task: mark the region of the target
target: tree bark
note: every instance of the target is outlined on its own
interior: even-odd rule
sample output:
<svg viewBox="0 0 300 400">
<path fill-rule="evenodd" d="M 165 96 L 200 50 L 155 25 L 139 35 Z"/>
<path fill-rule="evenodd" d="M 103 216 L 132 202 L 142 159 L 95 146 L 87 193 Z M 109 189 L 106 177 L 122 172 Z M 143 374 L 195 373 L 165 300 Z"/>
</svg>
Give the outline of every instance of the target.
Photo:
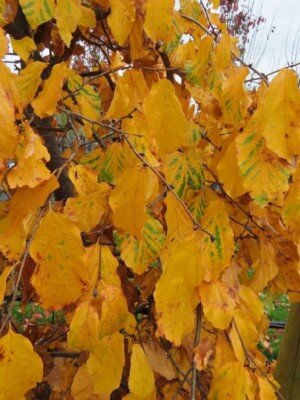
<svg viewBox="0 0 300 400">
<path fill-rule="evenodd" d="M 281 346 L 280 347 L 279 356 L 275 372 L 275 378 L 281 386 L 279 390 L 285 400 L 300 400 L 300 303 L 292 305 L 286 329 Z"/>
<path fill-rule="evenodd" d="M 65 161 L 62 157 L 56 138 L 55 131 L 46 129 L 51 127 L 52 118 L 40 119 L 36 117 L 35 120 L 42 129 L 37 129 L 39 134 L 44 140 L 45 145 L 47 148 L 51 158 L 47 165 L 51 172 L 52 172 L 63 166 Z M 21 39 L 26 36 L 31 36 L 32 33 L 28 23 L 20 5 L 19 7 L 14 21 L 4 27 L 6 32 L 16 39 Z M 68 176 L 67 168 L 64 168 L 59 177 L 59 181 L 60 187 L 55 192 L 55 200 L 63 200 L 74 196 L 74 187 Z M 43 74 L 43 80 L 51 73 L 51 68 L 47 68 Z M 41 59 L 39 52 L 37 50 L 33 57 L 35 61 Z"/>
<path fill-rule="evenodd" d="M 44 139 L 44 143 L 50 155 L 50 160 L 47 164 L 47 166 L 50 170 L 52 172 L 62 167 L 65 162 L 65 160 L 62 156 L 57 142 L 55 133 L 51 130 L 47 130 L 47 127 L 51 127 L 52 118 L 46 118 L 44 119 L 39 119 L 38 124 L 42 129 L 38 130 L 40 136 Z M 60 186 L 54 193 L 56 200 L 64 200 L 70 197 L 74 197 L 74 186 L 69 178 L 66 166 L 62 171 L 59 177 L 59 182 Z"/>
</svg>

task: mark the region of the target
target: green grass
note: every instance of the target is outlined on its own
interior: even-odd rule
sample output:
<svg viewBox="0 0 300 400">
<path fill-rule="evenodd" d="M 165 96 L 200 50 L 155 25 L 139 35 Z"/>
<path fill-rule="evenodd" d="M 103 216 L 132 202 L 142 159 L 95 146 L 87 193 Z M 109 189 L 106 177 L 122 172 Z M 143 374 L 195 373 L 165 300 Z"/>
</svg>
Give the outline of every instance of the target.
<svg viewBox="0 0 300 400">
<path fill-rule="evenodd" d="M 290 308 L 290 304 L 287 295 L 273 295 L 269 292 L 266 292 L 261 295 L 261 299 L 264 305 L 266 313 L 270 321 L 283 322 L 287 321 Z M 264 342 L 261 342 L 258 347 L 265 355 L 270 362 L 275 361 L 278 357 L 280 345 L 283 337 L 284 329 L 275 329 L 269 328 Z"/>
<path fill-rule="evenodd" d="M 27 324 L 32 323 L 30 324 L 41 325 L 61 324 L 65 323 L 65 320 L 63 311 L 59 311 L 51 312 L 45 310 L 39 305 L 35 303 L 30 302 L 22 307 L 20 301 L 15 301 L 12 312 L 12 320 L 15 326 L 21 334 L 25 329 Z"/>
</svg>

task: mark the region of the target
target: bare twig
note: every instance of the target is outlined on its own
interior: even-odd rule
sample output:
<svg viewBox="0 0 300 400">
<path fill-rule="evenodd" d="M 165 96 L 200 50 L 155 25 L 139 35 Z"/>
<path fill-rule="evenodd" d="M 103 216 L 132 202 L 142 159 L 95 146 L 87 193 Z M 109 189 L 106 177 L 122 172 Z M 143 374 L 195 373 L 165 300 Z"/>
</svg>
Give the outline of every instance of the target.
<svg viewBox="0 0 300 400">
<path fill-rule="evenodd" d="M 212 33 L 205 28 L 201 23 L 192 17 L 189 16 L 184 14 L 180 14 L 180 17 L 194 23 L 195 24 L 203 30 L 206 34 L 210 36 L 213 35 L 215 34 L 213 33 Z"/>
<path fill-rule="evenodd" d="M 153 171 L 157 176 L 165 185 L 175 198 L 181 205 L 184 209 L 193 223 L 194 227 L 194 229 L 199 230 L 200 230 L 206 234 L 210 237 L 211 241 L 215 241 L 215 237 L 212 234 L 202 227 L 199 223 L 195 218 L 187 206 L 184 202 L 177 194 L 172 187 L 165 179 L 152 165 L 147 162 L 144 158 L 135 148 L 126 136 L 124 136 L 124 139 L 127 143 L 133 152 L 143 163 L 145 165 Z"/>
<path fill-rule="evenodd" d="M 260 367 L 254 360 L 248 352 L 246 348 L 242 338 L 240 334 L 239 330 L 235 322 L 236 321 L 232 321 L 237 333 L 244 352 L 247 359 L 250 367 L 251 367 L 251 362 L 254 366 L 268 382 L 272 387 L 280 400 L 285 400 L 281 393 L 280 393 L 278 389 L 271 379 L 268 376 Z"/>
<path fill-rule="evenodd" d="M 172 187 L 165 179 L 152 165 L 148 163 L 145 159 L 135 148 L 132 144 L 127 137 L 129 133 L 122 130 L 114 127 L 111 125 L 107 124 L 85 117 L 80 114 L 66 109 L 62 107 L 58 106 L 57 108 L 62 111 L 78 117 L 91 123 L 95 124 L 113 131 L 121 135 L 127 143 L 133 152 L 140 161 L 150 169 L 151 169 L 156 176 L 164 183 L 167 188 L 181 205 L 184 209 L 193 223 L 195 230 L 199 230 L 208 235 L 212 242 L 216 239 L 212 234 L 202 227 L 193 215 L 186 204 L 184 202 L 176 193 Z"/>
<path fill-rule="evenodd" d="M 4 320 L 0 329 L 0 336 L 3 331 L 4 330 L 6 325 L 10 320 L 12 316 L 12 312 L 13 306 L 16 300 L 18 288 L 21 280 L 22 275 L 32 242 L 34 238 L 36 232 L 39 225 L 39 223 L 48 204 L 47 205 L 42 207 L 35 222 L 32 232 L 31 236 L 27 244 L 24 252 L 22 258 L 21 264 L 19 269 L 18 276 L 16 281 L 15 288 L 7 314 Z"/>
<path fill-rule="evenodd" d="M 198 304 L 197 308 L 196 309 L 196 324 L 194 340 L 194 349 L 199 343 L 201 331 L 201 312 L 202 314 L 201 308 L 201 304 Z M 197 377 L 197 371 L 196 364 L 194 359 L 193 357 L 192 368 L 192 374 L 191 395 L 191 400 L 196 400 Z"/>
</svg>

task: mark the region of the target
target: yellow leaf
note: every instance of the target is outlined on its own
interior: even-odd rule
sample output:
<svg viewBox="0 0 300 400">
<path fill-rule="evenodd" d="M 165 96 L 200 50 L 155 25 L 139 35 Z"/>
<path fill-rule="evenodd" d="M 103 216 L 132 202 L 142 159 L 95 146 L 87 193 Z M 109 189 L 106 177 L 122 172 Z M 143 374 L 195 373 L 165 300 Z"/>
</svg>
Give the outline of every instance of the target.
<svg viewBox="0 0 300 400">
<path fill-rule="evenodd" d="M 123 400 L 142 400 L 140 399 L 147 400 L 155 400 L 157 399 L 156 395 L 155 390 L 154 391 L 150 393 L 150 394 L 146 396 L 141 398 L 140 396 L 136 396 L 136 395 L 132 393 L 128 393 L 124 398 L 123 396 Z M 178 396 L 178 400 L 182 400 L 179 398 Z"/>
<path fill-rule="evenodd" d="M 42 62 L 37 61 L 29 64 L 23 69 L 21 71 L 19 75 L 17 75 L 16 83 L 18 96 L 17 103 L 20 112 L 22 112 L 24 107 L 30 103 L 33 99 L 35 95 L 38 88 L 42 81 L 41 76 L 42 71 L 46 68 L 47 64 Z"/>
<path fill-rule="evenodd" d="M 14 0 L 1 0 L 0 3 L 0 26 L 5 26 L 14 21 L 17 13 L 18 7 L 18 1 Z"/>
<path fill-rule="evenodd" d="M 125 43 L 132 29 L 133 24 L 135 19 L 135 8 L 133 0 L 110 0 L 111 6 L 111 13 L 108 18 L 108 23 L 115 38 L 117 42 L 121 45 Z"/>
<path fill-rule="evenodd" d="M 80 108 L 80 112 L 86 117 L 96 121 L 100 121 L 101 105 L 101 100 L 99 94 L 95 91 L 91 85 L 85 84 L 83 78 L 74 71 L 69 68 L 68 75 L 68 87 L 71 92 L 74 92 L 74 96 Z"/>
<path fill-rule="evenodd" d="M 238 162 L 242 179 L 242 183 L 246 190 L 250 192 L 252 198 L 262 207 L 266 205 L 270 201 L 278 199 L 282 194 L 288 190 L 288 179 L 292 169 L 285 162 L 267 148 L 265 143 L 265 139 L 257 133 L 255 133 L 255 127 L 252 127 L 250 120 L 245 133 L 237 136 L 236 141 Z"/>
<path fill-rule="evenodd" d="M 234 253 L 234 236 L 226 210 L 225 205 L 221 200 L 214 200 L 209 203 L 201 220 L 201 226 L 207 231 L 214 236 L 214 241 L 210 240 L 209 235 L 202 235 L 201 245 L 203 264 L 207 266 L 207 274 L 205 278 L 206 281 L 215 280 L 219 278 L 220 274 L 225 268 L 229 266 L 232 257 Z"/>
<path fill-rule="evenodd" d="M 163 270 L 161 277 L 157 283 L 154 295 L 156 303 L 157 312 L 158 336 L 163 335 L 177 346 L 180 345 L 184 336 L 192 332 L 194 328 L 194 312 L 197 302 L 197 297 L 196 288 L 202 283 L 205 273 L 205 265 L 201 265 L 201 254 L 198 247 L 197 242 L 193 237 L 181 241 L 177 241 L 170 247 L 166 251 L 162 258 Z"/>
<path fill-rule="evenodd" d="M 18 141 L 18 132 L 17 128 L 15 124 L 15 120 L 14 107 L 0 82 L 0 101 L 1 105 L 0 110 L 0 163 L 10 158 L 13 158 L 14 154 Z"/>
<path fill-rule="evenodd" d="M 72 221 L 75 222 L 79 229 L 83 232 L 88 232 L 95 226 L 99 223 L 102 217 L 107 209 L 107 198 L 110 190 L 109 186 L 104 183 L 99 185 L 99 189 L 96 191 L 83 196 L 79 196 L 74 198 L 69 198 L 66 203 L 64 210 L 64 214 Z"/>
<path fill-rule="evenodd" d="M 128 168 L 132 167 L 132 151 L 126 146 L 119 142 L 113 142 L 110 146 L 106 152 L 104 157 L 99 164 L 97 168 L 98 175 L 98 179 L 114 185 L 118 183 L 122 176 Z M 135 163 L 134 159 L 133 166 Z"/>
<path fill-rule="evenodd" d="M 5 34 L 3 29 L 0 26 L 0 58 L 2 59 L 7 52 L 8 50 L 8 40 Z M 0 17 L 0 24 L 1 22 L 1 15 Z M 1 14 L 1 9 L 0 12 Z"/>
<path fill-rule="evenodd" d="M 172 193 L 168 193 L 168 194 L 164 202 L 165 202 L 167 209 L 165 217 L 167 224 L 167 237 L 169 242 L 171 242 L 175 239 L 182 239 L 190 236 L 194 233 L 193 224 L 186 211 L 183 207 L 173 195 Z"/>
<path fill-rule="evenodd" d="M 210 0 L 210 1 L 212 4 L 214 9 L 217 9 L 220 5 L 220 0 Z"/>
<path fill-rule="evenodd" d="M 34 188 L 43 181 L 50 179 L 51 175 L 50 171 L 47 168 L 43 160 L 49 161 L 50 157 L 47 149 L 43 144 L 41 138 L 35 133 L 28 123 L 24 123 L 24 134 L 20 136 L 20 141 L 16 150 L 16 154 L 18 161 L 17 165 L 11 169 L 7 177 L 9 185 L 12 188 L 27 186 Z"/>
<path fill-rule="evenodd" d="M 25 37 L 19 40 L 17 40 L 12 37 L 11 38 L 11 43 L 16 54 L 24 61 L 28 61 L 29 58 L 32 52 L 36 50 L 37 48 L 35 43 L 31 37 L 25 36 Z"/>
<path fill-rule="evenodd" d="M 81 195 L 77 197 L 71 198 L 68 199 L 64 208 L 64 213 L 68 218 L 76 223 L 80 230 L 84 232 L 88 232 L 95 226 L 99 223 L 102 217 L 108 208 L 107 198 L 110 192 L 110 187 L 104 182 L 100 184 L 96 183 L 95 187 L 93 192 Z"/>
<path fill-rule="evenodd" d="M 290 186 L 289 191 L 287 195 L 284 200 L 282 212 L 282 217 L 284 222 L 287 226 L 291 228 L 291 230 L 297 233 L 300 233 L 299 223 L 300 219 L 300 164 L 299 162 L 297 168 L 293 177 L 293 182 Z"/>
<path fill-rule="evenodd" d="M 39 227 L 36 232 L 30 248 L 30 254 L 36 263 L 36 268 L 31 279 L 32 284 L 40 298 L 40 303 L 47 309 L 59 309 L 66 305 L 73 303 L 88 289 L 89 279 L 87 271 L 85 255 L 79 230 L 74 223 L 62 214 L 57 213 L 50 211 L 42 219 Z"/>
<path fill-rule="evenodd" d="M 155 380 L 153 372 L 150 366 L 146 356 L 142 348 L 139 344 L 134 344 L 132 348 L 131 360 L 131 364 L 128 383 L 130 391 L 137 396 L 143 398 L 150 394 L 154 389 Z"/>
<path fill-rule="evenodd" d="M 237 151 L 236 146 L 234 141 L 229 144 L 229 145 L 224 152 L 217 166 L 217 170 L 220 181 L 224 184 L 224 188 L 227 194 L 228 194 L 232 197 L 238 197 L 245 193 L 246 189 L 242 186 L 241 177 L 238 165 L 237 155 Z"/>
<path fill-rule="evenodd" d="M 107 336 L 119 331 L 125 327 L 126 321 L 128 317 L 128 312 L 127 301 L 124 295 L 122 288 L 117 286 L 108 285 L 104 283 L 100 283 L 97 289 L 100 298 L 102 302 L 99 335 L 101 339 L 105 336 Z"/>
<path fill-rule="evenodd" d="M 195 48 L 193 52 L 193 56 L 191 60 L 187 58 L 184 66 L 187 73 L 188 80 L 194 85 L 199 86 L 204 86 L 207 80 L 207 72 L 209 65 L 213 48 L 213 37 L 207 36 L 203 38 L 197 38 L 193 44 Z M 201 54 L 201 57 L 198 56 Z"/>
<path fill-rule="evenodd" d="M 214 68 L 222 72 L 230 65 L 231 57 L 231 53 L 234 49 L 235 42 L 234 42 L 236 39 L 229 35 L 225 32 L 222 32 L 222 36 L 215 50 L 214 60 L 213 64 Z"/>
<path fill-rule="evenodd" d="M 10 203 L 8 215 L 0 222 L 0 248 L 3 254 L 10 260 L 15 260 L 19 259 L 25 248 L 26 238 L 31 226 L 32 219 L 36 219 L 34 214 L 38 208 L 42 206 L 53 191 L 59 187 L 58 181 L 52 174 L 50 179 L 39 184 L 39 185 L 32 189 L 26 186 L 16 190 Z"/>
<path fill-rule="evenodd" d="M 233 351 L 235 356 L 234 358 L 236 361 L 236 359 L 242 362 L 245 360 L 246 356 L 242 341 L 241 340 L 240 334 L 238 332 L 235 325 L 233 325 L 228 335 L 230 340 Z"/>
<path fill-rule="evenodd" d="M 129 37 L 130 48 L 131 56 L 132 60 L 137 60 L 137 59 L 141 58 L 144 53 L 144 49 L 143 30 L 143 23 L 141 19 L 137 13 L 135 20 L 133 24 L 132 30 Z"/>
<path fill-rule="evenodd" d="M 116 88 L 114 92 L 114 96 L 109 108 L 107 112 L 105 117 L 109 119 L 109 118 L 118 119 L 127 115 L 132 112 L 135 108 L 140 109 L 144 99 L 147 94 L 148 94 L 149 90 L 142 71 L 138 70 L 127 70 L 124 75 L 118 77 Z"/>
<path fill-rule="evenodd" d="M 2 305 L 4 299 L 6 288 L 6 281 L 8 277 L 13 269 L 13 266 L 9 266 L 4 269 L 0 276 L 0 305 Z"/>
<path fill-rule="evenodd" d="M 300 154 L 300 124 L 299 120 L 300 106 L 300 92 L 298 86 L 298 77 L 295 71 L 291 69 L 282 69 L 272 81 L 266 92 L 260 107 L 257 110 L 259 121 L 259 125 L 262 135 L 266 140 L 266 146 L 279 156 L 288 160 L 294 155 Z"/>
<path fill-rule="evenodd" d="M 26 18 L 33 29 L 37 28 L 40 25 L 52 19 L 54 15 L 54 0 L 20 0 L 20 4 L 22 8 L 24 15 L 25 13 Z"/>
<path fill-rule="evenodd" d="M 119 264 L 118 260 L 113 256 L 111 250 L 106 246 L 101 246 L 100 251 L 100 269 L 101 281 L 106 284 L 109 285 L 118 286 L 116 287 L 121 287 L 120 279 L 119 278 L 116 271 Z"/>
<path fill-rule="evenodd" d="M 149 128 L 149 132 L 153 137 L 157 145 L 159 155 L 162 156 L 168 153 L 175 151 L 184 144 L 186 132 L 188 131 L 188 124 L 182 109 L 180 102 L 176 96 L 174 87 L 169 80 L 163 79 L 158 82 L 153 84 L 150 92 L 146 97 L 143 104 L 144 114 L 147 120 Z"/>
<path fill-rule="evenodd" d="M 258 322 L 262 319 L 264 312 L 264 310 L 263 305 L 258 296 L 258 295 L 255 294 L 251 288 L 243 285 L 241 285 L 239 289 L 238 295 L 239 297 L 239 303 L 242 310 L 251 318 L 254 323 L 254 324 L 258 324 Z"/>
<path fill-rule="evenodd" d="M 251 347 L 256 345 L 256 342 L 258 334 L 257 327 L 256 329 L 257 324 L 253 322 L 252 318 L 243 310 L 236 308 L 234 315 L 234 325 L 233 329 L 237 331 L 238 336 L 241 343 L 246 350 L 251 349 Z"/>
<path fill-rule="evenodd" d="M 215 356 L 213 364 L 213 368 L 214 374 L 215 375 L 223 365 L 229 362 L 236 361 L 236 358 L 234 354 L 233 349 L 229 342 L 224 334 L 219 332 L 216 343 L 215 348 Z"/>
<path fill-rule="evenodd" d="M 231 289 L 226 286 L 223 282 L 217 281 L 218 282 L 204 283 L 202 284 L 199 290 L 202 305 L 205 318 L 217 329 L 226 329 L 229 325 L 233 317 L 236 304 L 235 300 L 231 292 Z"/>
<path fill-rule="evenodd" d="M 278 262 L 276 258 L 276 253 L 272 244 L 266 239 L 261 239 L 259 246 L 258 258 L 253 265 L 254 275 L 251 280 L 249 286 L 257 293 L 261 292 L 273 278 L 277 275 L 278 271 Z"/>
<path fill-rule="evenodd" d="M 253 399 L 253 395 L 252 390 L 253 385 L 248 371 L 241 362 L 238 361 L 234 362 L 229 362 L 222 366 L 216 373 L 212 383 L 208 398 L 208 400 L 220 399 L 225 400 L 244 400 Z"/>
<path fill-rule="evenodd" d="M 93 387 L 91 378 L 87 370 L 87 368 L 86 364 L 82 364 L 84 365 L 80 366 L 73 380 L 72 386 L 71 389 L 72 396 L 73 396 L 75 400 L 100 400 L 99 396 L 93 393 Z"/>
<path fill-rule="evenodd" d="M 204 190 L 201 190 L 194 196 L 188 201 L 188 207 L 191 212 L 197 221 L 200 222 L 201 219 L 204 214 L 205 210 L 207 206 L 207 202 L 205 192 Z"/>
<path fill-rule="evenodd" d="M 5 383 L 1 385 L 0 392 L 0 398 L 4 400 L 11 400 L 24 399 L 27 392 L 31 389 L 35 387 L 37 383 L 41 381 L 43 377 L 43 364 L 41 358 L 34 351 L 31 342 L 22 335 L 14 333 L 10 328 L 7 334 L 0 338 L 0 382 Z"/>
<path fill-rule="evenodd" d="M 98 333 L 99 329 L 99 319 L 98 312 L 94 306 L 89 302 L 80 303 L 77 307 L 73 317 L 70 325 L 70 329 L 68 333 L 68 344 L 69 348 L 73 349 L 86 350 L 92 351 L 96 348 L 99 343 Z"/>
<path fill-rule="evenodd" d="M 162 0 L 159 4 L 159 8 L 156 0 L 148 0 L 147 2 L 145 22 L 144 23 L 144 29 L 148 36 L 155 42 L 162 40 L 166 42 L 170 41 L 174 35 L 173 18 L 174 0 Z"/>
<path fill-rule="evenodd" d="M 108 10 L 110 6 L 110 0 L 94 0 L 94 2 L 100 5 L 103 9 Z"/>
<path fill-rule="evenodd" d="M 275 400 L 278 398 L 275 392 L 273 387 L 271 385 L 265 378 L 261 377 L 257 377 L 259 389 L 259 395 L 261 400 Z"/>
<path fill-rule="evenodd" d="M 222 88 L 222 93 L 220 101 L 220 104 L 222 108 L 224 121 L 231 124 L 239 124 L 244 117 L 246 113 L 247 103 L 247 94 L 244 86 L 244 82 L 249 72 L 247 67 L 242 67 L 235 70 L 233 70 L 231 74 L 225 81 Z"/>
<path fill-rule="evenodd" d="M 142 239 L 142 229 L 148 218 L 146 206 L 148 201 L 149 201 L 158 193 L 158 184 L 156 175 L 148 168 L 141 165 L 133 167 L 126 170 L 116 186 L 112 191 L 109 199 L 109 203 L 113 213 L 113 217 L 114 225 L 125 232 L 134 236 L 138 239 Z"/>
<path fill-rule="evenodd" d="M 135 273 L 141 274 L 149 267 L 151 263 L 157 259 L 165 243 L 165 237 L 162 226 L 159 221 L 152 218 L 149 219 L 142 228 L 142 239 L 138 240 L 134 237 L 130 235 L 123 240 L 121 248 L 121 257 L 128 267 L 132 268 Z"/>
<path fill-rule="evenodd" d="M 80 7 L 81 14 L 80 18 L 78 22 L 78 25 L 81 26 L 88 28 L 94 28 L 96 25 L 96 18 L 94 10 L 93 10 L 90 8 L 83 6 L 79 4 L 79 9 Z"/>
<path fill-rule="evenodd" d="M 80 8 L 77 0 L 57 0 L 57 5 L 55 11 L 55 15 L 57 26 L 59 30 L 60 35 L 65 44 L 69 47 L 71 42 L 73 33 L 76 29 L 81 16 L 81 8 Z"/>
<path fill-rule="evenodd" d="M 39 94 L 37 98 L 32 101 L 32 106 L 35 112 L 40 118 L 44 118 L 53 115 L 56 111 L 56 106 L 61 94 L 63 83 L 66 76 L 67 70 L 67 65 L 63 62 L 54 66 L 49 77 L 44 84 L 43 90 Z"/>
<path fill-rule="evenodd" d="M 122 124 L 122 129 L 130 134 L 130 141 L 136 151 L 143 155 L 144 160 L 152 166 L 155 167 L 159 167 L 160 165 L 159 161 L 157 160 L 152 151 L 153 149 L 153 141 L 152 137 L 148 133 L 148 127 L 147 122 L 144 116 L 141 112 L 135 112 L 132 116 L 132 118 L 127 118 L 123 119 Z"/>
<path fill-rule="evenodd" d="M 167 182 L 173 186 L 175 191 L 180 198 L 185 198 L 188 190 L 196 191 L 202 188 L 204 180 L 204 174 L 202 162 L 202 155 L 200 149 L 191 149 L 184 152 L 174 152 L 165 156 L 163 160 L 163 169 Z"/>
<path fill-rule="evenodd" d="M 94 393 L 100 394 L 109 394 L 120 385 L 125 360 L 124 349 L 124 341 L 123 336 L 119 333 L 112 334 L 114 335 L 104 337 L 100 342 L 97 348 L 93 353 L 91 353 L 87 362 L 87 370 L 92 380 Z"/>
</svg>

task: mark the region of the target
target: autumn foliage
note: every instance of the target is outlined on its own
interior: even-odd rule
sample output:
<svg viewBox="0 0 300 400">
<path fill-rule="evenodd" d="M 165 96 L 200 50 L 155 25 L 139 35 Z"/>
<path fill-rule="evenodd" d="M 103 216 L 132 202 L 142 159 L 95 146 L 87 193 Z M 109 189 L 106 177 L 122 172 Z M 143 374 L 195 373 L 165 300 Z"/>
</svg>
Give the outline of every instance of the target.
<svg viewBox="0 0 300 400">
<path fill-rule="evenodd" d="M 196 0 L 180 0 L 180 10 L 175 9 L 173 0 L 0 0 L 0 57 L 12 49 L 22 60 L 18 71 L 12 71 L 3 60 L 0 65 L 0 180 L 3 200 L 0 204 L 0 396 L 0 400 L 43 399 L 92 400 L 119 399 L 135 400 L 144 399 L 275 400 L 278 386 L 271 374 L 274 368 L 257 347 L 266 334 L 268 323 L 260 296 L 260 292 L 287 293 L 291 301 L 298 301 L 300 284 L 299 269 L 300 170 L 297 158 L 300 151 L 300 96 L 297 73 L 290 69 L 283 69 L 270 79 L 240 60 L 237 43 L 220 20 L 217 0 L 207 8 Z M 28 305 L 37 305 L 48 316 L 45 323 L 39 323 L 40 313 L 20 326 L 14 321 L 15 304 L 20 304 L 21 314 Z M 60 321 L 55 317 L 62 310 Z"/>
</svg>

